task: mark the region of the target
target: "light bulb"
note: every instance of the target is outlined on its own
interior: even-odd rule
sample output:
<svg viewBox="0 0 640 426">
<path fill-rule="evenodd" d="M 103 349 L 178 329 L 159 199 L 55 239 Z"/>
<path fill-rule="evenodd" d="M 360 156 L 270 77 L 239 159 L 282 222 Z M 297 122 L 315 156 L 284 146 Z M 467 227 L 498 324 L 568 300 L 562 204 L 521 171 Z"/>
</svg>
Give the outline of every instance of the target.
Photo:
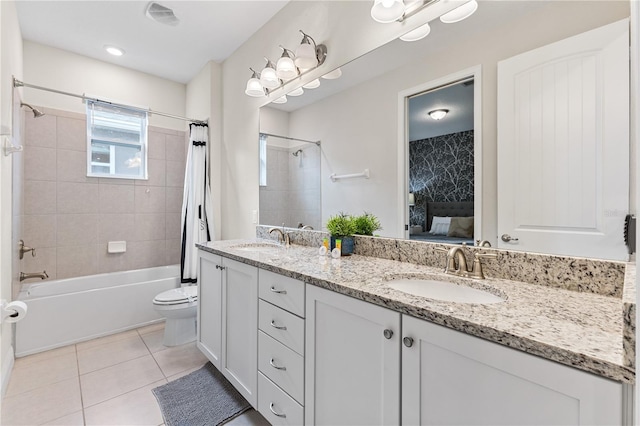
<svg viewBox="0 0 640 426">
<path fill-rule="evenodd" d="M 444 118 L 447 114 L 449 111 L 446 109 L 437 109 L 439 110 L 434 110 L 429 112 L 430 117 L 434 119 L 435 120 L 440 120 Z"/>
<path fill-rule="evenodd" d="M 306 35 L 302 43 L 297 47 L 295 54 L 295 64 L 298 68 L 305 69 L 309 69 L 313 68 L 318 65 L 318 61 L 316 56 L 315 47 L 307 42 L 305 44 Z"/>
<path fill-rule="evenodd" d="M 405 10 L 403 0 L 375 0 L 374 4 L 371 9 L 371 17 L 376 21 L 382 23 L 388 23 L 393 22 L 403 16 Z"/>
<path fill-rule="evenodd" d="M 280 86 L 280 81 L 277 76 L 272 62 L 268 60 L 266 66 L 261 72 L 260 77 L 260 81 L 263 86 L 270 89 Z"/>
</svg>

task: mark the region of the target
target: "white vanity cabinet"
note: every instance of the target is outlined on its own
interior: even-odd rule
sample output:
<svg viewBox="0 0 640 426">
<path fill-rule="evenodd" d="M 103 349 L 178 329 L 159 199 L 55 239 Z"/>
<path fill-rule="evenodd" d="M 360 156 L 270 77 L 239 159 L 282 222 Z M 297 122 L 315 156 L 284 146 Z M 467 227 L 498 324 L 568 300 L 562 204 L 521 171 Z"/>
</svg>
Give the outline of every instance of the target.
<svg viewBox="0 0 640 426">
<path fill-rule="evenodd" d="M 199 259 L 200 263 L 197 346 L 247 400 L 255 407 L 257 406 L 257 356 L 258 268 L 200 250 Z"/>
<path fill-rule="evenodd" d="M 527 424 L 550 425 L 620 425 L 628 422 L 623 413 L 623 384 L 491 342 L 415 318 L 403 315 L 402 380 L 402 424 L 407 425 L 439 425 L 444 424 L 473 425 L 518 425 Z"/>
<path fill-rule="evenodd" d="M 305 296 L 305 284 L 301 281 L 260 269 L 259 273 L 258 356 L 258 410 L 272 425 L 302 425 L 304 421 L 304 360 L 305 322 L 304 318 Z"/>
<path fill-rule="evenodd" d="M 401 315 L 397 312 L 307 284 L 306 289 L 305 403 L 305 425 L 381 425 L 398 424 L 400 420 L 400 330 Z"/>
</svg>

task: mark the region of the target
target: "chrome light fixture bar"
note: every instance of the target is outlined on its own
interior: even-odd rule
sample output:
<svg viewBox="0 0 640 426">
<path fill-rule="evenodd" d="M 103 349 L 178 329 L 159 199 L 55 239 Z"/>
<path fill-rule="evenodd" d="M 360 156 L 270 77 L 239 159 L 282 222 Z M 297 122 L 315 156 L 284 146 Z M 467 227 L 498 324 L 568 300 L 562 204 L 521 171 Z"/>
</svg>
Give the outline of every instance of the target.
<svg viewBox="0 0 640 426">
<path fill-rule="evenodd" d="M 247 82 L 245 92 L 248 96 L 257 97 L 267 96 L 273 91 L 284 87 L 291 82 L 298 79 L 309 72 L 319 67 L 325 62 L 327 55 L 327 47 L 323 44 L 317 44 L 312 37 L 300 30 L 303 37 L 301 43 L 296 49 L 295 53 L 281 45 L 280 47 L 283 51 L 275 66 L 272 61 L 265 57 L 267 64 L 260 73 L 256 72 L 253 68 L 249 68 L 252 72 L 251 78 Z M 310 82 L 306 88 L 316 87 L 320 84 Z M 279 103 L 286 102 L 286 97 L 278 99 Z"/>
</svg>

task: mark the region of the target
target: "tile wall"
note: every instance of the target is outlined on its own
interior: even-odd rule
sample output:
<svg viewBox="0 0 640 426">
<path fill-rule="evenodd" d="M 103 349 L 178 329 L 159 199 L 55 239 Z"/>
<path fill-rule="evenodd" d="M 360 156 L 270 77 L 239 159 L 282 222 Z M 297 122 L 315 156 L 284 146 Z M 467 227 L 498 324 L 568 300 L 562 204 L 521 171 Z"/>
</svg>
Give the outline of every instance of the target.
<svg viewBox="0 0 640 426">
<path fill-rule="evenodd" d="M 148 181 L 86 177 L 86 122 L 85 115 L 43 108 L 46 115 L 35 120 L 31 114 L 25 115 L 24 188 L 22 236 L 26 245 L 36 248 L 36 257 L 26 256 L 21 262 L 21 272 L 39 272 L 45 269 L 51 280 L 180 263 L 180 220 L 188 133 L 149 126 L 148 155 Z M 120 254 L 107 254 L 107 241 L 126 240 L 128 252 Z"/>
</svg>

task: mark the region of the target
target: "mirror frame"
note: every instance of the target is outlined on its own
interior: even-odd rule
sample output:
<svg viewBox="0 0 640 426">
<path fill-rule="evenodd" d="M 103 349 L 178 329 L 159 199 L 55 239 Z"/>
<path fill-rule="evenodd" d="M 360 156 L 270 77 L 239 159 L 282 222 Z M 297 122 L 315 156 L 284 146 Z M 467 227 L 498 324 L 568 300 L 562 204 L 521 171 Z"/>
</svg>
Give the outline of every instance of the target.
<svg viewBox="0 0 640 426">
<path fill-rule="evenodd" d="M 398 172 L 398 217 L 400 222 L 398 229 L 403 230 L 403 235 L 399 235 L 398 238 L 410 239 L 409 223 L 409 203 L 408 199 L 409 177 L 409 146 L 408 123 L 408 98 L 417 94 L 448 86 L 457 81 L 474 78 L 474 241 L 486 239 L 495 247 L 497 236 L 483 237 L 482 232 L 483 205 L 482 198 L 482 106 L 482 65 L 477 65 L 472 67 L 456 72 L 402 91 L 398 93 L 398 136 L 397 140 L 398 154 L 398 162 L 397 166 Z"/>
</svg>

